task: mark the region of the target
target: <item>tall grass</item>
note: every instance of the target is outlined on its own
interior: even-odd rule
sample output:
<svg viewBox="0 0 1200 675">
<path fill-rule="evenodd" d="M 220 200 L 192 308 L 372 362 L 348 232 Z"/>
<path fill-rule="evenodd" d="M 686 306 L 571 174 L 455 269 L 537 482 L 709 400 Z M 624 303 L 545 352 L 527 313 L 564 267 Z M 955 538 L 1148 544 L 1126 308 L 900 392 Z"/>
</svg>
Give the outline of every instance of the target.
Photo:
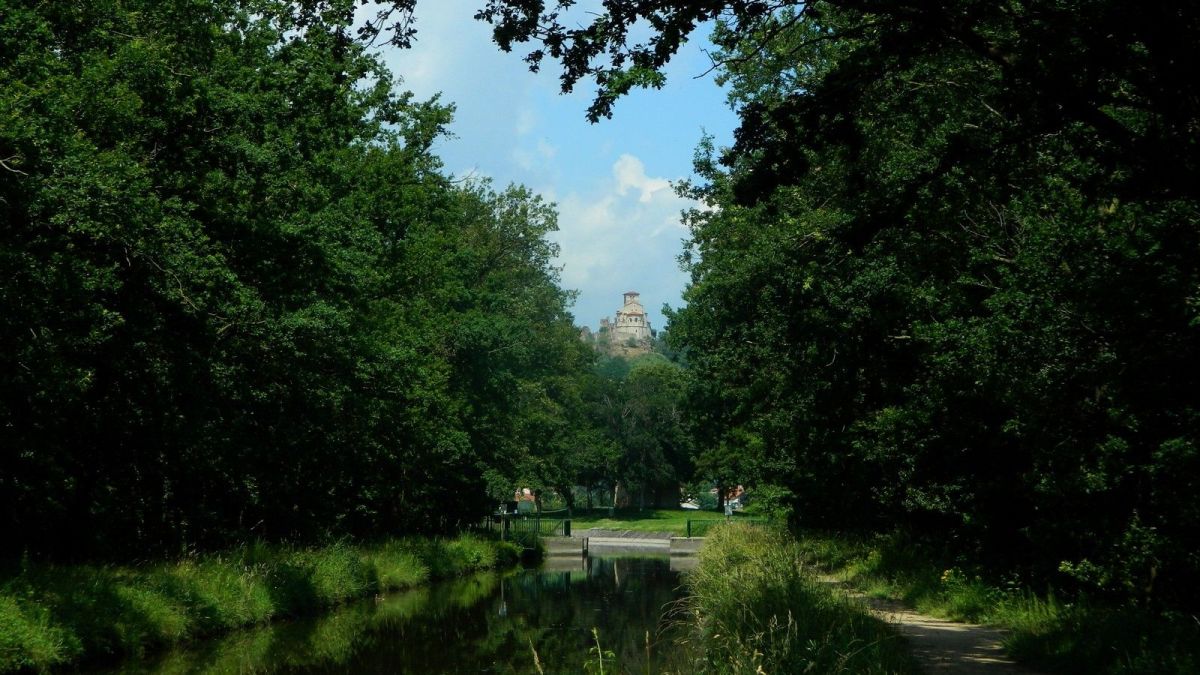
<svg viewBox="0 0 1200 675">
<path fill-rule="evenodd" d="M 684 606 L 696 628 L 699 645 L 712 673 L 919 673 L 904 641 L 881 621 L 870 616 L 863 608 L 816 579 L 813 567 L 805 563 L 797 542 L 781 530 L 734 523 L 712 529 L 701 549 L 697 568 L 686 577 L 690 594 Z"/>
<path fill-rule="evenodd" d="M 800 537 L 798 547 L 805 562 L 841 578 L 869 595 L 901 600 L 923 612 L 948 619 L 992 624 L 1010 631 L 1005 646 L 1014 658 L 1052 672 L 1122 675 L 1200 673 L 1200 615 L 1161 614 L 1144 608 L 1115 606 L 1085 596 L 1059 597 L 1052 592 L 1037 593 L 1016 583 L 997 584 L 985 577 L 985 570 L 967 568 L 939 558 L 901 534 L 866 536 L 809 532 Z"/>
<path fill-rule="evenodd" d="M 342 543 L 320 548 L 276 547 L 256 544 L 218 555 L 199 556 L 169 563 L 135 567 L 26 565 L 17 575 L 0 581 L 0 673 L 21 669 L 44 669 L 73 662 L 139 654 L 171 644 L 312 611 L 371 594 L 416 586 L 429 581 L 516 563 L 521 551 L 514 545 L 466 534 L 453 539 L 407 538 L 360 546 Z"/>
</svg>

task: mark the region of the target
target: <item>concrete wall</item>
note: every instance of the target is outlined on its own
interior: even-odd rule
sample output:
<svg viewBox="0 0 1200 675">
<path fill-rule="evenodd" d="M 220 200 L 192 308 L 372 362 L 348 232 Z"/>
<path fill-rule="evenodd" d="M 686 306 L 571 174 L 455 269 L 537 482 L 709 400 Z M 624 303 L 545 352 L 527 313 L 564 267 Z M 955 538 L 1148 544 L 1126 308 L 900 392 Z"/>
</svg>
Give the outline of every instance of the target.
<svg viewBox="0 0 1200 675">
<path fill-rule="evenodd" d="M 701 537 L 696 538 L 676 537 L 672 537 L 670 541 L 670 554 L 673 556 L 693 556 L 697 554 L 705 539 Z"/>
</svg>

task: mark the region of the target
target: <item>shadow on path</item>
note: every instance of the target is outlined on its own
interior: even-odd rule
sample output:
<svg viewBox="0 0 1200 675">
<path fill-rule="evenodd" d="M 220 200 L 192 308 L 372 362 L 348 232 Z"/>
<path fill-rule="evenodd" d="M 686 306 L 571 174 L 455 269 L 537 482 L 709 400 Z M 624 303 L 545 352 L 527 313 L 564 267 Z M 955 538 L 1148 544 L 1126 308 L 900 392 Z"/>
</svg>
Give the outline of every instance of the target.
<svg viewBox="0 0 1200 675">
<path fill-rule="evenodd" d="M 1038 675 L 1035 671 L 1020 666 L 1005 653 L 1002 644 L 1006 634 L 1003 630 L 988 626 L 944 620 L 917 613 L 898 602 L 868 597 L 829 577 L 821 577 L 822 582 L 839 586 L 851 597 L 863 603 L 873 615 L 889 623 L 910 642 L 912 651 L 924 670 L 932 675 Z"/>
</svg>

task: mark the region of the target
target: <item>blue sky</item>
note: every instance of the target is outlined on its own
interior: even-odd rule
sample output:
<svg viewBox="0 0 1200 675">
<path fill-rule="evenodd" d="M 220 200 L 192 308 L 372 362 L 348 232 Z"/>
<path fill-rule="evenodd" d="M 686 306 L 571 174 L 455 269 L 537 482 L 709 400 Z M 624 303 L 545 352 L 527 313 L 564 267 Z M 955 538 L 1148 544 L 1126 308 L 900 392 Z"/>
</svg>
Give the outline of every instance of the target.
<svg viewBox="0 0 1200 675">
<path fill-rule="evenodd" d="M 552 239 L 561 246 L 562 285 L 580 291 L 573 311 L 577 324 L 594 327 L 618 308 L 624 290 L 638 290 L 656 328 L 665 326 L 660 310 L 664 303 L 678 308 L 687 277 L 676 262 L 687 232 L 679 223 L 679 212 L 691 204 L 677 197 L 669 183 L 692 175 L 692 154 L 704 130 L 714 136 L 718 145 L 729 145 L 737 120 L 710 74 L 696 80 L 710 65 L 700 46 L 708 31 L 703 28 L 668 68 L 668 84 L 660 91 L 639 91 L 617 103 L 613 118 L 593 125 L 584 119 L 592 88 L 584 83 L 571 95 L 560 95 L 557 65 L 547 61 L 540 74 L 529 73 L 520 51 L 504 54 L 492 43 L 490 25 L 472 19 L 482 0 L 426 0 L 417 5 L 418 40 L 411 50 L 381 49 L 380 54 L 407 88 L 424 99 L 439 93 L 457 107 L 451 138 L 441 140 L 435 148 L 451 174 L 491 177 L 499 188 L 510 183 L 522 183 L 559 206 L 559 231 Z"/>
</svg>

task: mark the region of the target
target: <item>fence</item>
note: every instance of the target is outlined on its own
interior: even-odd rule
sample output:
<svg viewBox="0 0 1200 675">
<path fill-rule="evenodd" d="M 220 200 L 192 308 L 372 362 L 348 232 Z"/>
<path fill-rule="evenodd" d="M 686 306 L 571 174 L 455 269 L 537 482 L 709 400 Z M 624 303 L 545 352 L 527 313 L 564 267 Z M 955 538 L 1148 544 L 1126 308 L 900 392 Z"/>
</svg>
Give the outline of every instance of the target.
<svg viewBox="0 0 1200 675">
<path fill-rule="evenodd" d="M 571 520 L 563 518 L 545 518 L 538 515 L 531 516 L 508 514 L 494 514 L 488 516 L 482 525 L 481 529 L 498 534 L 503 539 L 521 535 L 538 537 L 547 536 L 571 536 Z"/>
<path fill-rule="evenodd" d="M 687 538 L 706 536 L 705 533 L 713 527 L 728 522 L 732 522 L 763 526 L 769 525 L 771 521 L 765 518 L 736 517 L 729 521 L 723 519 L 709 518 L 705 519 L 687 520 Z"/>
</svg>

